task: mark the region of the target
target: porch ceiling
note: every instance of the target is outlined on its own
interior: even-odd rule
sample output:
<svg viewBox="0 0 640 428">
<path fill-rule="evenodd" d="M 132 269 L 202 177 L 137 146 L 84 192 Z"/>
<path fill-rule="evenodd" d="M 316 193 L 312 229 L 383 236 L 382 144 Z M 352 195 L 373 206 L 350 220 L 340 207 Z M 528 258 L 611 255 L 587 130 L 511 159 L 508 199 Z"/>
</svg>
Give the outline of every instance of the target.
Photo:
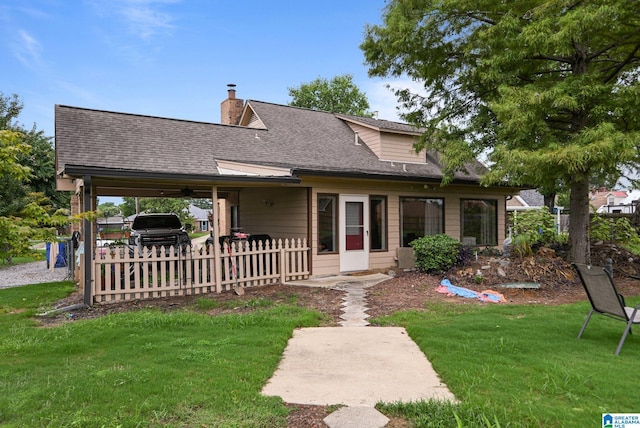
<svg viewBox="0 0 640 428">
<path fill-rule="evenodd" d="M 89 168 L 80 166 L 66 165 L 63 178 L 71 181 L 87 176 L 91 177 L 92 186 L 95 191 L 95 196 L 179 197 L 210 198 L 213 186 L 217 187 L 219 196 L 222 197 L 221 193 L 235 191 L 242 187 L 268 187 L 300 184 L 300 179 L 296 177 L 231 176 L 213 175 L 209 176 L 168 173 L 155 173 L 97 168 Z M 188 195 L 184 189 L 188 189 Z"/>
</svg>

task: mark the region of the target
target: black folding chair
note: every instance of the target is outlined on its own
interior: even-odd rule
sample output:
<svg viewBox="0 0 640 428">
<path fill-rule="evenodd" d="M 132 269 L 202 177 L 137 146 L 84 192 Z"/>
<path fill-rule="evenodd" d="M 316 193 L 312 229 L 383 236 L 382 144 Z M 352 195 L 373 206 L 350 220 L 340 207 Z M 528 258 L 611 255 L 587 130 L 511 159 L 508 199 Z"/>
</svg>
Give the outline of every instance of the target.
<svg viewBox="0 0 640 428">
<path fill-rule="evenodd" d="M 577 271 L 591 304 L 591 309 L 577 337 L 581 337 L 587 325 L 591 318 L 592 314 L 597 313 L 603 315 L 622 321 L 626 323 L 626 327 L 614 355 L 618 355 L 625 341 L 627 336 L 631 331 L 632 325 L 636 324 L 640 324 L 640 304 L 633 308 L 626 306 L 623 296 L 617 290 L 610 274 L 603 267 L 589 266 L 582 264 L 572 263 Z"/>
</svg>

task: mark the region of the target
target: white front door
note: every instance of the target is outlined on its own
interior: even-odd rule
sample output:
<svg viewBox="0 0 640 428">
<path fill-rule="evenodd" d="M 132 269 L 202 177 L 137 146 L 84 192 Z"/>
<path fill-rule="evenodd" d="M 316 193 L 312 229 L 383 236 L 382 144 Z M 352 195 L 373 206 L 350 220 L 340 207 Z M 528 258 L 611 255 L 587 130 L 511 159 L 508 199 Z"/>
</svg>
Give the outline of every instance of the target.
<svg viewBox="0 0 640 428">
<path fill-rule="evenodd" d="M 339 217 L 340 239 L 340 272 L 366 270 L 369 268 L 369 197 L 366 195 L 340 195 L 340 213 Z"/>
</svg>

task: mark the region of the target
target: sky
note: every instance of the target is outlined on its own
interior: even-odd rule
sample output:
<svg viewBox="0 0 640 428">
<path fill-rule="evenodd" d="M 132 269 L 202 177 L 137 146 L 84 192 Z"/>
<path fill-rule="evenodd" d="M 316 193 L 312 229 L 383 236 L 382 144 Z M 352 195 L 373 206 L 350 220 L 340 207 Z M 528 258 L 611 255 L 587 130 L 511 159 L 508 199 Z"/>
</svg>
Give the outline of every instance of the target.
<svg viewBox="0 0 640 428">
<path fill-rule="evenodd" d="M 227 84 L 235 83 L 238 98 L 286 104 L 290 101 L 287 88 L 310 82 L 320 77 L 329 79 L 337 75 L 352 74 L 356 85 L 368 96 L 372 111 L 378 111 L 381 119 L 398 120 L 395 97 L 386 86 L 403 87 L 412 83 L 369 78 L 360 44 L 363 40 L 365 24 L 380 24 L 385 0 L 264 1 L 178 0 L 0 0 L 0 41 L 3 53 L 0 62 L 0 91 L 6 96 L 17 93 L 25 104 L 18 121 L 29 130 L 34 124 L 48 136 L 54 136 L 54 105 L 58 104 L 103 110 L 220 123 L 220 103 L 227 95 Z"/>
</svg>

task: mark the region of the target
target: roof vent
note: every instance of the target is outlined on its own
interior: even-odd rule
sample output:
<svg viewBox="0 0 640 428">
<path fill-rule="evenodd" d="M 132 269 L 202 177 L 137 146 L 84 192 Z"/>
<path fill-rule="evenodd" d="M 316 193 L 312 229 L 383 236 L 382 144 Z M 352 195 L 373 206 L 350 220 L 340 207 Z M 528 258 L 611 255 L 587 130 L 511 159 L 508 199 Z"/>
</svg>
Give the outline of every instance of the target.
<svg viewBox="0 0 640 428">
<path fill-rule="evenodd" d="M 229 99 L 235 99 L 235 91 L 236 93 L 235 87 L 238 85 L 231 83 L 229 84 L 227 84 L 228 90 L 228 95 Z"/>
<path fill-rule="evenodd" d="M 354 134 L 355 145 L 357 146 L 362 145 L 359 142 L 359 135 L 357 131 L 355 131 Z"/>
</svg>

